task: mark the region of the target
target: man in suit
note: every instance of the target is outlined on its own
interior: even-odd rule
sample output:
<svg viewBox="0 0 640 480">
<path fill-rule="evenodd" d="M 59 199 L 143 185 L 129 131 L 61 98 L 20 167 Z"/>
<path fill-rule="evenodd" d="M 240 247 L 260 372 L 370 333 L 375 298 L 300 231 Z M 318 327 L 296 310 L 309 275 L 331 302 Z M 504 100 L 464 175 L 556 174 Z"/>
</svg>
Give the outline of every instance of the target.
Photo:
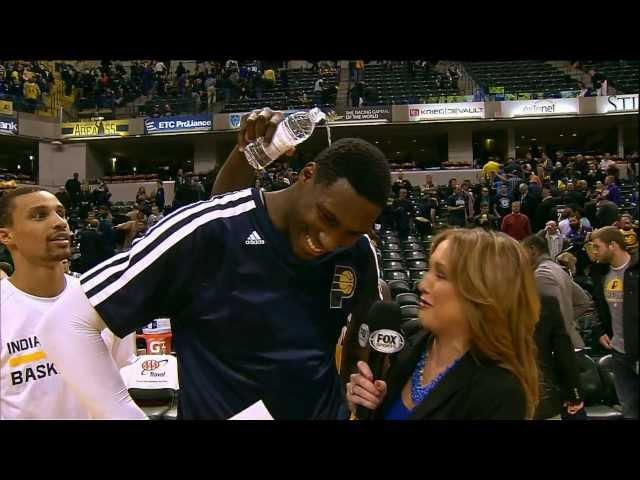
<svg viewBox="0 0 640 480">
<path fill-rule="evenodd" d="M 81 231 L 80 251 L 82 262 L 82 269 L 79 273 L 84 273 L 95 266 L 106 258 L 104 251 L 103 239 L 101 234 L 98 230 L 99 222 L 95 219 L 90 219 L 85 229 Z"/>
<path fill-rule="evenodd" d="M 79 201 L 81 192 L 81 184 L 79 180 L 79 173 L 74 173 L 72 179 L 68 179 L 65 184 L 65 188 L 71 197 L 71 201 L 72 205 L 76 205 Z"/>
<path fill-rule="evenodd" d="M 514 200 L 519 201 L 521 206 L 520 211 L 530 219 L 532 219 L 535 213 L 538 202 L 537 198 L 529 192 L 529 188 L 527 184 L 523 183 L 519 187 L 519 194 L 514 196 Z"/>
<path fill-rule="evenodd" d="M 533 219 L 533 231 L 538 231 L 543 229 L 549 220 L 557 220 L 555 212 L 555 203 L 552 196 L 550 188 L 546 187 L 543 187 L 542 192 L 542 197 L 541 202 L 537 205 Z"/>
<path fill-rule="evenodd" d="M 541 308 L 540 319 L 535 330 L 535 339 L 538 352 L 541 375 L 540 401 L 533 419 L 547 419 L 562 413 L 563 419 L 576 418 L 583 418 L 584 412 L 584 406 L 580 384 L 579 368 L 571 341 L 565 329 L 559 304 L 556 298 L 542 295 L 541 300 Z"/>
<path fill-rule="evenodd" d="M 173 208 L 176 209 L 188 203 L 186 199 L 188 195 L 187 190 L 188 192 L 187 180 L 183 173 L 183 169 L 178 169 L 174 185 L 174 197 Z"/>
</svg>

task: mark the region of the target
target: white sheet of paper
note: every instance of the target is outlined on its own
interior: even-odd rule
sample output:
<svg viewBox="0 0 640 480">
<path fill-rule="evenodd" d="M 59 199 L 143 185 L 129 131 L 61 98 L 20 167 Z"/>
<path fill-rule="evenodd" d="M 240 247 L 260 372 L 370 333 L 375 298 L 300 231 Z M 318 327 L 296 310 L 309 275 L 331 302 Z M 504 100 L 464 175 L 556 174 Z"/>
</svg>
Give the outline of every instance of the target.
<svg viewBox="0 0 640 480">
<path fill-rule="evenodd" d="M 267 409 L 262 400 L 260 400 L 237 414 L 229 418 L 229 420 L 274 420 Z"/>
</svg>

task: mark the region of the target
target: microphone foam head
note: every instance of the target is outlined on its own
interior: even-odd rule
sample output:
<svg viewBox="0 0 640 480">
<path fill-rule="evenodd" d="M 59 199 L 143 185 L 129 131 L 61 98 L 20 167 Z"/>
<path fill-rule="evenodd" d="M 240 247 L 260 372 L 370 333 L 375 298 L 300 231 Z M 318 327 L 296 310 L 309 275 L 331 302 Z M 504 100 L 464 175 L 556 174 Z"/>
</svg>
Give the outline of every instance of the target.
<svg viewBox="0 0 640 480">
<path fill-rule="evenodd" d="M 399 352 L 405 346 L 405 340 L 401 333 L 402 318 L 400 308 L 396 303 L 376 302 L 372 307 L 369 313 L 369 327 L 370 331 L 369 340 L 369 344 L 375 351 L 385 354 L 391 354 Z"/>
</svg>

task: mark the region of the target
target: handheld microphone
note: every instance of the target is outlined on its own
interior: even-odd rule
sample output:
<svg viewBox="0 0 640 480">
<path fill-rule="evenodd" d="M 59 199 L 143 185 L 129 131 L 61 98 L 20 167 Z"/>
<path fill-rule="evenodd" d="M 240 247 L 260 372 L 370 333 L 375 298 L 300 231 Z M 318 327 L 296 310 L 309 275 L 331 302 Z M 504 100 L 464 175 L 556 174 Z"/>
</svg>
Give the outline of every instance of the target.
<svg viewBox="0 0 640 480">
<path fill-rule="evenodd" d="M 371 308 L 368 315 L 368 324 L 370 332 L 368 336 L 368 342 L 370 349 L 369 359 L 368 363 L 374 377 L 374 381 L 378 379 L 382 376 L 385 362 L 390 355 L 397 353 L 403 349 L 405 344 L 405 340 L 401 332 L 402 320 L 400 307 L 395 302 L 375 302 Z M 359 419 L 369 419 L 373 413 L 370 409 L 362 406 L 357 406 L 356 415 Z"/>
</svg>

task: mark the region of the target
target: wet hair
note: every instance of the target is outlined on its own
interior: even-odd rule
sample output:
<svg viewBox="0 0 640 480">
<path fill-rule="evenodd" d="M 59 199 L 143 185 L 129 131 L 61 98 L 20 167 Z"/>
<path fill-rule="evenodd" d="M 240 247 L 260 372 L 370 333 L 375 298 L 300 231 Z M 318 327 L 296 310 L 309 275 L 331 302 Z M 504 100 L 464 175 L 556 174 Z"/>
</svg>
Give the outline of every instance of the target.
<svg viewBox="0 0 640 480">
<path fill-rule="evenodd" d="M 337 141 L 320 153 L 315 160 L 317 167 L 315 178 L 315 183 L 329 186 L 341 178 L 345 178 L 357 193 L 377 206 L 384 207 L 391 188 L 391 176 L 388 162 L 384 154 L 375 146 L 364 140 L 356 138 L 345 138 Z"/>
</svg>

